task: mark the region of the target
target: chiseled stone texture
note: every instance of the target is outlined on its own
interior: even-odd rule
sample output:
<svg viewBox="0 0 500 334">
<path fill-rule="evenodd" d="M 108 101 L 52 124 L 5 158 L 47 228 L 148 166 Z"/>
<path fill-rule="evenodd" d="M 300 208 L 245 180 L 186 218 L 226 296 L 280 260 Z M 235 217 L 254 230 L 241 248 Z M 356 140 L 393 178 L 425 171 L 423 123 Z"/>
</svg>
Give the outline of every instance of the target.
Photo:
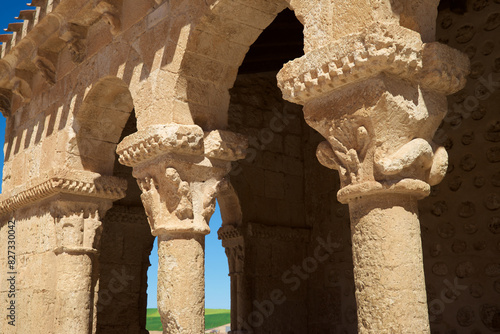
<svg viewBox="0 0 500 334">
<path fill-rule="evenodd" d="M 498 1 L 466 1 L 466 7 L 445 8 L 439 13 L 437 34 L 438 40 L 466 53 L 470 58 L 472 71 L 463 90 L 449 97 L 448 113 L 434 138 L 436 142 L 446 147 L 449 155 L 449 168 L 442 183 L 433 187 L 430 197 L 420 202 L 422 234 L 427 293 L 431 330 L 436 333 L 444 333 L 448 331 L 478 333 L 492 333 L 500 331 L 500 218 L 499 189 L 500 171 L 499 167 L 500 119 L 498 108 L 500 101 L 500 47 L 498 43 L 500 8 Z"/>
<path fill-rule="evenodd" d="M 251 326 L 248 315 L 259 310 L 252 302 L 266 303 L 275 289 L 281 290 L 286 301 L 279 305 L 274 305 L 273 314 L 260 324 L 258 317 L 253 319 L 256 326 L 252 326 L 255 333 L 266 333 L 284 330 L 288 333 L 314 333 L 336 331 L 356 332 L 356 316 L 348 208 L 337 201 L 336 192 L 340 184 L 338 175 L 320 164 L 315 155 L 315 149 L 323 139 L 316 131 L 307 126 L 303 118 L 300 107 L 281 100 L 279 90 L 276 86 L 275 72 L 239 75 L 231 92 L 231 103 L 229 109 L 229 126 L 231 130 L 249 135 L 249 146 L 247 158 L 232 165 L 231 181 L 241 202 L 243 225 L 260 223 L 270 231 L 266 237 L 258 233 L 243 237 L 244 266 L 243 283 L 254 287 L 246 297 L 251 306 L 242 313 L 244 321 Z M 315 251 L 319 246 L 322 263 L 314 262 Z M 321 247 L 321 242 L 328 242 L 331 247 L 327 252 Z M 292 232 L 300 239 L 282 239 Z"/>
<path fill-rule="evenodd" d="M 395 207 L 383 207 L 383 197 L 373 201 L 376 208 L 353 204 L 352 231 L 347 206 L 337 201 L 337 190 L 349 184 L 355 173 L 343 172 L 342 179 L 319 163 L 314 152 L 324 138 L 306 124 L 301 107 L 282 100 L 274 73 L 238 75 L 238 69 L 250 46 L 283 8 L 290 7 L 304 26 L 304 49 L 308 57 L 285 66 L 288 77 L 282 86 L 288 98 L 301 103 L 314 94 L 332 108 L 335 102 L 325 96 L 333 86 L 360 90 L 365 79 L 365 93 L 384 96 L 376 127 L 405 147 L 394 153 L 389 140 L 382 144 L 382 153 L 390 152 L 396 167 L 386 160 L 364 166 L 363 176 L 372 175 L 370 168 L 377 164 L 389 186 L 400 177 L 412 176 L 435 185 L 444 173 L 446 154 L 428 143 L 445 109 L 444 94 L 464 84 L 465 57 L 434 42 L 437 0 L 394 1 L 270 0 L 143 1 L 131 0 L 33 1 L 41 7 L 1 49 L 0 72 L 0 110 L 7 116 L 3 192 L 0 196 L 0 245 L 6 245 L 8 219 L 17 219 L 17 327 L 1 322 L 0 333 L 144 334 L 147 257 L 157 225 L 161 227 L 159 291 L 162 319 L 170 325 L 164 332 L 194 334 L 203 332 L 204 238 L 218 192 L 222 187 L 232 196 L 220 199 L 227 234 L 220 233 L 230 264 L 234 317 L 239 331 L 252 322 L 255 333 L 349 333 L 377 331 L 386 310 L 372 310 L 394 297 L 395 304 L 406 305 L 399 316 L 386 314 L 394 332 L 428 332 L 423 301 L 419 236 L 416 204 L 390 198 Z M 444 180 L 419 207 L 431 331 L 483 333 L 500 331 L 500 295 L 499 140 L 499 86 L 489 82 L 497 80 L 500 67 L 498 38 L 500 5 L 499 0 L 452 1 L 453 11 L 443 8 L 438 19 L 438 40 L 468 54 L 473 66 L 466 89 L 447 99 L 451 110 L 433 141 L 448 148 L 451 161 Z M 411 108 L 419 103 L 439 110 L 431 123 L 408 118 L 412 132 L 385 126 L 393 108 Z M 407 280 L 395 283 L 388 267 L 371 268 L 372 260 L 398 261 L 379 253 L 389 247 L 394 255 L 403 254 L 413 267 L 398 273 Z M 178 214 L 188 226 L 195 216 L 199 225 L 184 236 L 169 228 L 167 218 Z M 6 253 L 0 250 L 0 311 L 7 308 Z M 62 198 L 79 204 L 64 214 L 51 214 L 51 205 Z M 240 136 L 225 130 L 246 134 L 250 145 L 246 158 L 225 175 L 231 161 L 244 157 Z M 307 119 L 332 145 L 334 135 L 325 135 L 329 127 L 306 112 Z M 354 92 L 350 103 L 338 102 L 336 112 L 350 111 L 364 99 Z M 368 128 L 346 126 L 356 132 L 356 147 L 369 141 Z M 368 306 L 357 311 L 368 324 L 357 325 L 355 289 Z M 324 165 L 334 158 L 328 144 L 321 144 L 319 158 Z M 380 226 L 379 215 L 406 219 Z M 272 315 L 260 307 L 271 299 L 274 304 Z M 398 290 L 385 292 L 379 281 L 391 283 Z M 419 288 L 414 294 L 403 285 L 413 280 Z M 218 174 L 202 187 L 207 171 Z M 110 287 L 118 272 L 125 281 Z M 111 304 L 105 305 L 106 289 L 113 294 Z M 318 103 L 318 117 L 330 113 Z M 115 151 L 120 141 L 124 147 L 118 160 Z M 399 167 L 409 174 L 390 176 Z M 357 243 L 362 254 L 351 251 L 352 243 Z M 440 61 L 440 56 L 455 57 L 453 62 Z M 169 152 L 175 144 L 188 149 Z M 406 328 L 415 317 L 419 326 Z M 379 233 L 371 239 L 366 228 Z M 157 165 L 148 160 L 152 151 Z M 360 158 L 344 155 L 345 161 Z"/>
<path fill-rule="evenodd" d="M 53 251 L 56 243 L 53 219 L 49 212 L 42 213 L 35 209 L 20 211 L 16 216 L 17 221 L 16 238 L 16 258 L 17 266 L 16 299 L 17 318 L 16 327 L 11 327 L 4 319 L 0 324 L 1 333 L 13 333 L 45 331 L 49 334 L 53 329 L 53 320 L 58 311 L 55 306 L 56 302 L 55 293 L 57 281 L 56 256 Z M 3 309 L 7 308 L 7 294 L 8 288 L 6 278 L 6 270 L 2 270 L 0 285 L 0 304 Z M 3 216 L 0 229 L 0 245 L 7 245 L 7 222 L 10 217 Z M 3 268 L 7 268 L 7 250 L 0 257 Z"/>
<path fill-rule="evenodd" d="M 99 283 L 99 299 L 97 303 L 97 333 L 107 334 L 122 333 L 142 333 L 146 325 L 147 285 L 147 272 L 150 265 L 149 258 L 153 244 L 154 238 L 151 234 L 143 208 L 139 206 L 134 207 L 116 205 L 108 211 L 103 221 L 104 228 L 101 243 L 101 253 L 99 259 L 100 278 Z"/>
</svg>

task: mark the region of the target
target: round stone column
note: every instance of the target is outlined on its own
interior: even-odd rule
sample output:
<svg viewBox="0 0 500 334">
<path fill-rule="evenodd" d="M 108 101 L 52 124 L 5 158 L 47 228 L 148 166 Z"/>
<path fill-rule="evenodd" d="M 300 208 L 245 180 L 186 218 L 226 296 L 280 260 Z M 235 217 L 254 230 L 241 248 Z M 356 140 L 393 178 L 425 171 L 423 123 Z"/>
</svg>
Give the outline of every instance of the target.
<svg viewBox="0 0 500 334">
<path fill-rule="evenodd" d="M 57 256 L 57 273 L 58 277 L 56 303 L 57 309 L 55 323 L 55 333 L 60 334 L 66 333 L 85 334 L 91 333 L 94 308 L 92 278 L 93 261 L 94 254 L 78 254 L 62 253 Z"/>
<path fill-rule="evenodd" d="M 158 308 L 165 333 L 172 334 L 179 334 L 204 333 L 205 288 L 204 267 L 204 250 L 205 236 L 201 234 L 188 234 L 170 235 L 164 234 L 158 236 L 158 255 L 159 259 L 158 268 Z"/>
<path fill-rule="evenodd" d="M 245 137 L 229 132 L 216 130 L 205 133 L 200 127 L 193 125 L 166 124 L 153 126 L 124 138 L 118 146 L 117 152 L 121 163 L 133 168 L 133 174 L 142 192 L 141 197 L 153 235 L 158 237 L 159 268 L 158 273 L 158 307 L 163 327 L 163 334 L 204 334 L 205 281 L 204 276 L 204 249 L 205 237 L 210 231 L 208 223 L 215 209 L 215 200 L 221 183 L 232 168 L 230 161 L 244 158 L 247 144 Z"/>
<path fill-rule="evenodd" d="M 464 86 L 469 66 L 468 59 L 457 51 L 438 43 L 424 43 L 418 32 L 393 24 L 380 22 L 355 34 L 344 37 L 284 65 L 278 76 L 278 83 L 286 100 L 303 105 L 306 122 L 327 140 L 319 144 L 316 154 L 321 164 L 339 172 L 341 187 L 337 195 L 339 201 L 350 207 L 353 257 L 359 333 L 429 333 L 429 326 L 417 201 L 429 195 L 431 186 L 440 182 L 447 171 L 447 152 L 431 141 L 447 110 L 446 95 L 456 92 Z"/>
<path fill-rule="evenodd" d="M 50 210 L 54 219 L 56 236 L 56 245 L 55 249 L 57 268 L 57 286 L 56 291 L 54 333 L 59 334 L 73 333 L 78 334 L 87 334 L 95 332 L 97 316 L 97 296 L 98 258 L 102 228 L 101 218 L 112 205 L 112 198 L 87 198 L 70 194 L 60 194 L 55 196 L 51 204 Z M 119 191 L 120 195 L 115 197 L 123 197 L 126 188 L 123 183 L 123 188 Z"/>
<path fill-rule="evenodd" d="M 352 199 L 349 203 L 350 213 L 355 285 L 358 310 L 358 333 L 429 333 L 428 315 L 422 255 L 422 251 L 417 199 L 410 195 L 393 194 L 389 193 Z"/>
</svg>

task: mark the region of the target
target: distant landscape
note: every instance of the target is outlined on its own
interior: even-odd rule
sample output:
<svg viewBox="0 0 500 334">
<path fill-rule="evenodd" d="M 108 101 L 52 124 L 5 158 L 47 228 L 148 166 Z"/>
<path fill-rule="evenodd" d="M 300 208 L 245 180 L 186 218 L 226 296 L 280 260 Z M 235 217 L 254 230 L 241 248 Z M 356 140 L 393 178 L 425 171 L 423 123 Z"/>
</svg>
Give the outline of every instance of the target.
<svg viewBox="0 0 500 334">
<path fill-rule="evenodd" d="M 218 327 L 230 323 L 230 310 L 222 309 L 205 309 L 205 329 L 210 329 Z M 162 326 L 159 313 L 156 308 L 147 309 L 147 316 L 146 329 L 149 331 L 162 331 Z"/>
</svg>

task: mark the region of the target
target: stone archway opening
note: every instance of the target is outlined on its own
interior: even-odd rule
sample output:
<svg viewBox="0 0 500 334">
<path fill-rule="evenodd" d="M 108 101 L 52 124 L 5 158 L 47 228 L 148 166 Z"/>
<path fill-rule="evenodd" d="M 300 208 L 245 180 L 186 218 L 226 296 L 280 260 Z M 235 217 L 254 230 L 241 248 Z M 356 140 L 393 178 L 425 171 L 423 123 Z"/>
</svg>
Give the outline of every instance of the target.
<svg viewBox="0 0 500 334">
<path fill-rule="evenodd" d="M 225 251 L 217 235 L 217 231 L 221 227 L 222 223 L 220 204 L 216 203 L 216 208 L 211 218 L 209 223 L 211 231 L 205 238 L 205 309 L 230 309 L 231 302 L 230 289 L 230 280 L 227 260 L 225 262 Z M 212 319 L 205 317 L 206 322 L 205 327 L 208 329 L 215 327 L 210 323 L 213 323 Z M 225 325 L 231 321 L 228 321 L 219 325 Z"/>
<path fill-rule="evenodd" d="M 125 82 L 115 76 L 107 76 L 97 81 L 86 95 L 82 104 L 74 116 L 72 137 L 68 146 L 69 159 L 68 166 L 105 175 L 113 175 L 116 162 L 116 146 L 123 137 L 124 129 L 128 124 L 134 106 L 131 94 Z"/>
<path fill-rule="evenodd" d="M 128 185 L 126 197 L 114 202 L 112 207 L 103 219 L 103 228 L 99 261 L 99 289 L 97 307 L 97 333 L 126 332 L 143 333 L 146 329 L 146 323 L 148 276 L 148 269 L 150 265 L 149 257 L 152 250 L 154 241 L 140 197 L 140 190 L 132 174 L 132 168 L 120 164 L 115 153 L 115 161 L 112 175 L 127 180 Z M 122 131 L 120 140 L 137 131 L 135 112 L 132 111 Z"/>
<path fill-rule="evenodd" d="M 290 9 L 284 9 L 262 33 L 249 50 L 239 69 L 233 88 L 229 92 L 228 130 L 246 135 L 250 140 L 246 159 L 233 164 L 229 185 L 222 190 L 219 196 L 224 224 L 219 232 L 228 257 L 231 280 L 232 333 L 264 333 L 278 331 L 290 333 L 308 333 L 327 332 L 332 326 L 352 332 L 356 331 L 356 316 L 348 210 L 335 199 L 339 185 L 338 176 L 321 166 L 314 153 L 322 137 L 305 123 L 301 106 L 284 101 L 276 81 L 276 75 L 286 62 L 302 56 L 304 45 L 303 26 Z M 320 236 L 335 241 L 335 253 L 321 253 L 320 259 L 314 258 L 314 251 L 323 241 Z M 320 205 L 328 202 L 330 206 Z"/>
</svg>

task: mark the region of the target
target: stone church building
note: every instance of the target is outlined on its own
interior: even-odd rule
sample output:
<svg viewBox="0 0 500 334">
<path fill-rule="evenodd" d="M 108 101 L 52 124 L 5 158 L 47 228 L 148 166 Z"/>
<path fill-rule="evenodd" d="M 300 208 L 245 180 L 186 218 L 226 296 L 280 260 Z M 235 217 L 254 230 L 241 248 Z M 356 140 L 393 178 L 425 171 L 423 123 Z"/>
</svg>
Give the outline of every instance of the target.
<svg viewBox="0 0 500 334">
<path fill-rule="evenodd" d="M 199 334 L 204 332 L 204 238 L 209 233 L 217 233 L 226 251 L 231 279 L 231 334 L 500 333 L 500 0 L 161 0 L 32 0 L 32 10 L 21 11 L 17 22 L 8 25 L 9 34 L 0 35 L 0 109 L 7 121 L 0 213 L 0 330 L 1 334 L 145 334 L 148 260 L 156 236 L 159 243 L 158 306 L 165 332 L 171 334 Z M 219 232 L 208 228 L 217 200 L 224 222 Z"/>
</svg>

